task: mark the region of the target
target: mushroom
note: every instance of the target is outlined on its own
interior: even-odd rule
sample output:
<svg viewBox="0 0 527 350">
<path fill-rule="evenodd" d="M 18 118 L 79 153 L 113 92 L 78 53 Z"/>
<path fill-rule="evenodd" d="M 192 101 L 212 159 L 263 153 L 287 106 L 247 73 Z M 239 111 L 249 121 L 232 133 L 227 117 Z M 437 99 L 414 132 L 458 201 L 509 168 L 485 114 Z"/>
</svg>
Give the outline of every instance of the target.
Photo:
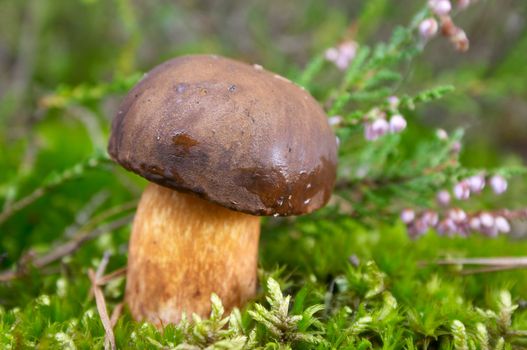
<svg viewBox="0 0 527 350">
<path fill-rule="evenodd" d="M 184 313 L 205 316 L 210 312 L 210 297 L 213 292 L 221 298 L 227 310 L 242 305 L 256 294 L 260 215 L 284 216 L 305 214 L 324 206 L 330 197 L 336 176 L 336 139 L 320 106 L 308 93 L 285 78 L 267 71 L 257 65 L 253 66 L 230 59 L 207 55 L 193 55 L 173 59 L 154 68 L 125 97 L 113 122 L 108 150 L 112 158 L 125 168 L 142 176 L 150 181 L 141 198 L 133 224 L 130 242 L 125 298 L 135 319 L 149 321 L 159 326 L 178 322 Z"/>
</svg>

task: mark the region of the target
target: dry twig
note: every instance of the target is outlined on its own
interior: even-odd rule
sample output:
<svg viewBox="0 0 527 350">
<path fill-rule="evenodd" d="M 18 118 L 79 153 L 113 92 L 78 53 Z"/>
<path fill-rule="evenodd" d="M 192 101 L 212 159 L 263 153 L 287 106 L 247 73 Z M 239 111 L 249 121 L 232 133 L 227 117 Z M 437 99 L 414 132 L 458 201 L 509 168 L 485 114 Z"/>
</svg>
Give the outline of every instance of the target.
<svg viewBox="0 0 527 350">
<path fill-rule="evenodd" d="M 434 262 L 439 265 L 474 265 L 497 266 L 516 266 L 520 265 L 527 266 L 527 257 L 499 257 L 495 258 L 456 258 L 440 260 Z"/>
<path fill-rule="evenodd" d="M 102 276 L 107 265 L 109 260 L 109 254 L 105 253 L 96 273 L 91 269 L 88 270 L 88 275 L 91 281 L 92 286 L 91 290 L 95 298 L 98 312 L 105 330 L 105 349 L 116 350 L 115 338 L 112 327 L 112 323 L 108 315 L 105 298 L 103 293 L 101 289 L 99 280 Z"/>
<path fill-rule="evenodd" d="M 512 265 L 510 266 L 493 266 L 477 268 L 463 270 L 459 273 L 462 275 L 466 275 L 482 273 L 497 272 L 509 270 L 525 268 L 525 266 Z"/>
<path fill-rule="evenodd" d="M 121 315 L 124 304 L 124 303 L 121 302 L 116 305 L 113 310 L 110 319 L 112 327 L 112 329 L 116 325 Z"/>
<path fill-rule="evenodd" d="M 421 262 L 420 265 L 423 266 L 429 265 L 434 263 L 438 265 L 481 265 L 482 267 L 467 269 L 458 272 L 462 275 L 467 275 L 481 273 L 495 272 L 523 268 L 527 268 L 527 257 L 494 257 L 492 258 L 455 258 L 439 260 L 432 262 Z"/>
</svg>

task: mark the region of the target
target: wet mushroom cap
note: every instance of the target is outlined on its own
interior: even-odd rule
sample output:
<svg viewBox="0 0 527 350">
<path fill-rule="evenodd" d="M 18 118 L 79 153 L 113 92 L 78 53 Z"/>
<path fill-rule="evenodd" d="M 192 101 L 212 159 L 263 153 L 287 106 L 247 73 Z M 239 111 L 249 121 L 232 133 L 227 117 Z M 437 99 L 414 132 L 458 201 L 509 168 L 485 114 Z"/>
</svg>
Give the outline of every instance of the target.
<svg viewBox="0 0 527 350">
<path fill-rule="evenodd" d="M 297 215 L 307 213 L 322 207 L 329 199 L 335 181 L 337 157 L 336 138 L 328 124 L 326 115 L 310 94 L 287 79 L 267 71 L 256 65 L 250 65 L 218 56 L 199 55 L 180 57 L 161 64 L 148 73 L 126 96 L 113 122 L 109 148 L 111 157 L 126 168 L 157 184 L 177 190 L 190 192 L 230 209 L 256 215 Z"/>
</svg>

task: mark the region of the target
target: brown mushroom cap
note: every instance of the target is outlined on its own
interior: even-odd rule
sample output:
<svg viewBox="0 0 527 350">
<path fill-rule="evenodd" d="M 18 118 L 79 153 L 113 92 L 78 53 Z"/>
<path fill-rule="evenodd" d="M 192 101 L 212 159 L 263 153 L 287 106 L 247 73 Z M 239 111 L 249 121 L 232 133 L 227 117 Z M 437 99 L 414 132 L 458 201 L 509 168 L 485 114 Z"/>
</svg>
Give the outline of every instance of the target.
<svg viewBox="0 0 527 350">
<path fill-rule="evenodd" d="M 199 55 L 180 57 L 161 64 L 148 73 L 126 96 L 113 123 L 108 153 L 121 165 L 155 183 L 177 190 L 192 192 L 206 199 L 234 210 L 257 215 L 295 215 L 307 213 L 322 207 L 329 199 L 335 181 L 337 157 L 336 139 L 320 106 L 307 92 L 286 79 L 261 68 L 218 56 Z"/>
</svg>

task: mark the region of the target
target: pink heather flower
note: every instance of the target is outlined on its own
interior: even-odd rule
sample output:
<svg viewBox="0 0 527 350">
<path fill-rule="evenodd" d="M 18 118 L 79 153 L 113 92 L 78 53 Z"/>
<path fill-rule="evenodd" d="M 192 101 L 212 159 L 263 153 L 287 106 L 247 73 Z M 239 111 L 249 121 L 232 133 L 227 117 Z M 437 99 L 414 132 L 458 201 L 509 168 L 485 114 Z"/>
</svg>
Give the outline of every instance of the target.
<svg viewBox="0 0 527 350">
<path fill-rule="evenodd" d="M 422 235 L 428 231 L 429 227 L 428 223 L 423 220 L 416 220 L 413 225 L 418 236 Z"/>
<path fill-rule="evenodd" d="M 448 228 L 446 223 L 445 220 L 441 220 L 443 221 L 440 221 L 436 228 L 437 233 L 440 235 L 444 235 L 448 232 Z"/>
<path fill-rule="evenodd" d="M 462 147 L 460 142 L 458 141 L 457 141 L 453 143 L 451 147 L 451 151 L 456 154 L 460 152 L 461 151 L 461 147 Z"/>
<path fill-rule="evenodd" d="M 340 70 L 344 70 L 348 67 L 350 62 L 355 56 L 357 51 L 358 45 L 355 41 L 347 41 L 342 43 L 336 48 L 330 48 L 326 50 L 325 54 L 325 58 L 329 61 L 334 63 Z"/>
<path fill-rule="evenodd" d="M 437 15 L 440 16 L 445 16 L 449 14 L 452 8 L 452 6 L 449 0 L 429 0 L 428 4 L 430 9 Z"/>
<path fill-rule="evenodd" d="M 421 220 L 417 220 L 409 224 L 407 228 L 409 236 L 412 238 L 416 238 L 422 235 L 428 231 L 429 227 L 426 223 Z"/>
<path fill-rule="evenodd" d="M 486 229 L 493 227 L 495 223 L 494 217 L 491 214 L 487 213 L 481 213 L 479 217 L 479 218 L 481 225 L 482 228 L 488 228 Z"/>
<path fill-rule="evenodd" d="M 433 18 L 427 18 L 420 22 L 419 26 L 418 28 L 420 37 L 424 40 L 428 40 L 432 38 L 437 34 L 438 30 L 438 25 L 437 21 Z"/>
<path fill-rule="evenodd" d="M 338 69 L 343 70 L 347 69 L 350 60 L 344 56 L 340 55 L 334 62 Z"/>
<path fill-rule="evenodd" d="M 454 223 L 459 224 L 463 223 L 467 218 L 467 216 L 465 212 L 461 209 L 459 208 L 454 208 L 450 210 L 449 209 L 448 216 Z"/>
<path fill-rule="evenodd" d="M 450 38 L 451 41 L 455 47 L 457 51 L 464 52 L 468 51 L 469 47 L 469 41 L 466 34 L 463 29 L 457 27 L 454 33 Z"/>
<path fill-rule="evenodd" d="M 325 58 L 329 61 L 334 62 L 338 59 L 339 55 L 339 51 L 335 48 L 332 47 L 332 48 L 327 49 L 325 53 Z"/>
<path fill-rule="evenodd" d="M 438 192 L 436 196 L 436 199 L 439 205 L 446 207 L 447 206 L 450 204 L 451 198 L 450 193 L 446 190 L 442 190 Z"/>
<path fill-rule="evenodd" d="M 390 108 L 395 109 L 399 106 L 400 101 L 398 97 L 396 96 L 391 96 L 387 98 L 387 101 L 390 107 Z"/>
<path fill-rule="evenodd" d="M 464 180 L 455 185 L 453 191 L 456 198 L 460 200 L 465 200 L 469 198 L 470 196 L 470 187 L 467 181 Z"/>
<path fill-rule="evenodd" d="M 406 224 L 410 224 L 415 218 L 415 212 L 411 209 L 405 209 L 401 212 L 400 216 L 401 220 Z"/>
<path fill-rule="evenodd" d="M 394 133 L 398 133 L 402 131 L 406 128 L 407 124 L 407 123 L 404 117 L 398 114 L 391 116 L 389 123 L 389 126 L 390 132 Z"/>
<path fill-rule="evenodd" d="M 441 140 L 447 140 L 448 138 L 448 133 L 443 129 L 437 129 L 436 134 L 437 138 Z"/>
<path fill-rule="evenodd" d="M 341 56 L 345 57 L 349 60 L 352 60 L 355 56 L 357 51 L 358 45 L 356 42 L 352 41 L 346 41 L 339 45 L 338 49 Z"/>
<path fill-rule="evenodd" d="M 500 216 L 499 216 L 495 218 L 495 226 L 499 232 L 505 233 L 509 233 L 511 229 L 509 222 L 504 217 Z"/>
<path fill-rule="evenodd" d="M 497 228 L 494 224 L 493 226 L 487 227 L 486 226 L 482 227 L 481 232 L 490 237 L 496 237 L 498 234 L 499 233 Z"/>
<path fill-rule="evenodd" d="M 438 233 L 444 235 L 444 234 L 451 235 L 455 234 L 459 231 L 457 226 L 452 219 L 448 218 L 447 218 L 443 220 L 438 223 L 437 228 Z"/>
<path fill-rule="evenodd" d="M 439 221 L 439 217 L 437 213 L 429 210 L 424 212 L 421 217 L 420 220 L 428 226 L 429 226 L 433 227 L 437 225 Z"/>
<path fill-rule="evenodd" d="M 340 124 L 343 120 L 343 119 L 340 115 L 337 115 L 329 117 L 328 122 L 330 126 L 336 126 Z"/>
<path fill-rule="evenodd" d="M 481 220 L 477 217 L 472 217 L 469 222 L 469 227 L 474 231 L 479 231 L 481 228 Z"/>
<path fill-rule="evenodd" d="M 470 177 L 466 180 L 468 183 L 471 192 L 478 193 L 482 191 L 485 186 L 485 179 L 483 174 L 479 174 Z"/>
<path fill-rule="evenodd" d="M 420 237 L 420 231 L 422 231 L 415 223 L 411 223 L 413 224 L 408 225 L 407 230 L 407 234 L 408 234 L 410 238 L 414 239 L 418 238 L 419 235 Z"/>
<path fill-rule="evenodd" d="M 377 119 L 372 122 L 366 124 L 365 131 L 365 138 L 370 141 L 373 141 L 386 134 L 389 130 L 389 125 L 387 121 L 384 119 L 380 118 L 378 119 Z"/>
<path fill-rule="evenodd" d="M 495 194 L 499 195 L 503 193 L 507 190 L 508 185 L 507 181 L 503 176 L 499 175 L 494 175 L 489 181 L 489 183 L 491 187 Z"/>
</svg>

